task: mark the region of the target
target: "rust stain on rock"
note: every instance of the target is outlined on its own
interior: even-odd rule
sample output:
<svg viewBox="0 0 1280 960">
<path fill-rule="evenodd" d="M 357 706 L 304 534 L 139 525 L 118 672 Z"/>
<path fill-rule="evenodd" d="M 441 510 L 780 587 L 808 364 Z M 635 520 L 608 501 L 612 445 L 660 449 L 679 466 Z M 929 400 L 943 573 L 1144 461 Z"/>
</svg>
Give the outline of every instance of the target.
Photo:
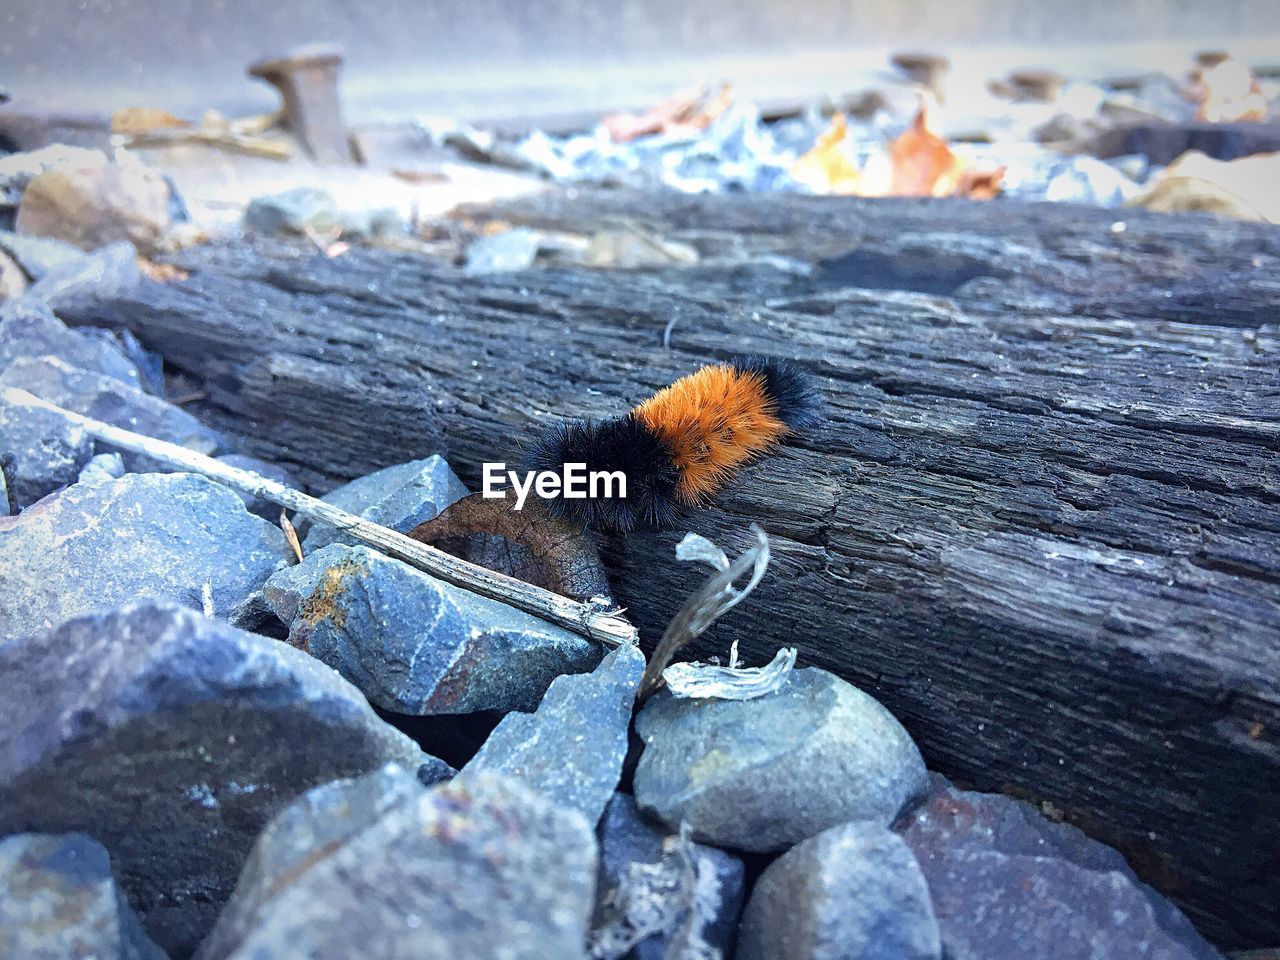
<svg viewBox="0 0 1280 960">
<path fill-rule="evenodd" d="M 337 629 L 343 629 L 348 611 L 339 603 L 353 577 L 366 572 L 362 565 L 349 560 L 336 563 L 326 569 L 318 586 L 303 602 L 300 609 L 297 626 L 302 629 L 295 629 L 290 639 L 295 646 L 308 651 L 311 630 L 325 620 Z"/>
</svg>

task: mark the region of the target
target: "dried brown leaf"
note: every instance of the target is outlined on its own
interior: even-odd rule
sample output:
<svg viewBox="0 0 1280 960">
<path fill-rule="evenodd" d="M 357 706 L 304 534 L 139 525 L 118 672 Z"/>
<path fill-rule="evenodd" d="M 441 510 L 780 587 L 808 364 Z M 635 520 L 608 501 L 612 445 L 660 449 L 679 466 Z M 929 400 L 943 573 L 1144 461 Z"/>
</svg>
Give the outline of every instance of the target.
<svg viewBox="0 0 1280 960">
<path fill-rule="evenodd" d="M 614 142 L 624 142 L 655 134 L 691 134 L 705 129 L 731 106 L 734 98 L 731 86 L 723 83 L 717 92 L 709 97 L 708 87 L 703 86 L 679 92 L 641 112 L 622 112 L 605 115 L 600 122 Z"/>
<path fill-rule="evenodd" d="M 127 108 L 115 112 L 111 118 L 112 132 L 116 134 L 139 134 L 154 130 L 190 127 L 188 122 L 166 111 L 156 108 Z"/>
<path fill-rule="evenodd" d="M 594 546 L 582 529 L 548 514 L 542 501 L 527 500 L 522 510 L 514 510 L 514 498 L 487 498 L 474 493 L 447 507 L 439 516 L 414 528 L 407 535 L 421 542 L 431 544 L 477 564 L 580 601 L 609 595 L 608 582 Z"/>
<path fill-rule="evenodd" d="M 159 263 L 143 257 L 138 257 L 137 261 L 139 270 L 143 275 L 154 282 L 167 283 L 189 279 L 189 273 L 172 264 L 166 263 Z"/>
<path fill-rule="evenodd" d="M 296 530 L 289 519 L 286 510 L 282 509 L 281 511 L 279 524 L 289 545 L 292 549 L 299 563 L 303 562 L 304 556 L 301 544 Z"/>
</svg>

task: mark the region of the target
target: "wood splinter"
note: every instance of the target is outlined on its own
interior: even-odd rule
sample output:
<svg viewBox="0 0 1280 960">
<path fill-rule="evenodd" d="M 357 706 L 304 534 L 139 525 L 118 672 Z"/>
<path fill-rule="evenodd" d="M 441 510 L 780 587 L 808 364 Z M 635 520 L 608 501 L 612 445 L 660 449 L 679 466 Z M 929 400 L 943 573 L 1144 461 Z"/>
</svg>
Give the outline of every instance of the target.
<svg viewBox="0 0 1280 960">
<path fill-rule="evenodd" d="M 310 520 L 339 529 L 372 548 L 459 587 L 509 605 L 585 637 L 613 647 L 638 643 L 638 632 L 622 615 L 595 604 L 578 602 L 517 579 L 468 562 L 265 477 L 233 467 L 183 447 L 142 435 L 70 411 L 21 389 L 9 388 L 0 393 L 5 404 L 36 406 L 55 413 L 111 446 L 150 457 L 169 466 L 184 469 L 268 500 Z"/>
</svg>

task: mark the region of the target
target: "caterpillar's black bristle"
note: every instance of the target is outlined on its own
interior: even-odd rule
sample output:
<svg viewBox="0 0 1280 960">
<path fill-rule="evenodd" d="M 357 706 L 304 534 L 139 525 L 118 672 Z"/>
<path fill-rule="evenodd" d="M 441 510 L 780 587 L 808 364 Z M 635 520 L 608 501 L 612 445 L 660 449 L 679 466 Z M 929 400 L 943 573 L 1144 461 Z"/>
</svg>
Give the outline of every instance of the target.
<svg viewBox="0 0 1280 960">
<path fill-rule="evenodd" d="M 585 463 L 587 471 L 622 471 L 627 477 L 626 497 L 575 499 L 559 497 L 545 501 L 550 513 L 584 525 L 624 531 L 640 527 L 662 526 L 674 519 L 677 476 L 671 450 L 631 414 L 602 421 L 568 421 L 549 430 L 529 453 L 525 465 L 527 470 L 560 472 L 565 463 Z"/>
<path fill-rule="evenodd" d="M 821 401 L 814 378 L 808 371 L 790 361 L 757 355 L 734 357 L 728 362 L 735 369 L 745 373 L 757 373 L 763 377 L 765 393 L 775 402 L 777 417 L 793 430 L 809 426 L 817 421 L 821 410 Z"/>
</svg>

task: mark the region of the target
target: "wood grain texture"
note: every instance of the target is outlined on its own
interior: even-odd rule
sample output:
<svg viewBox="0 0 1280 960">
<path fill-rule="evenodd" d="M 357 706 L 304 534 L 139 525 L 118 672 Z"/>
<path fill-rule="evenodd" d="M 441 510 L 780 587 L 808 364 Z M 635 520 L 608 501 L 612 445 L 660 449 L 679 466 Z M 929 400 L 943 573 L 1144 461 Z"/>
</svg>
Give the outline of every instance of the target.
<svg viewBox="0 0 1280 960">
<path fill-rule="evenodd" d="M 703 572 L 676 562 L 672 549 L 686 528 L 709 536 L 735 555 L 749 543 L 748 523 L 759 520 L 773 540 L 774 563 L 759 590 L 701 640 L 694 654 L 724 653 L 736 637 L 747 663 L 765 663 L 780 645 L 797 645 L 802 663 L 830 668 L 877 696 L 904 722 L 932 766 L 969 784 L 1048 801 L 1093 835 L 1120 847 L 1146 879 L 1175 898 L 1210 937 L 1231 948 L 1280 943 L 1280 404 L 1280 229 L 1205 219 L 1015 203 L 595 195 L 540 200 L 472 215 L 571 230 L 638 221 L 703 251 L 698 267 L 629 273 L 562 268 L 480 278 L 410 256 L 358 250 L 333 261 L 290 247 L 219 246 L 180 255 L 188 282 L 146 287 L 128 301 L 69 309 L 73 321 L 122 324 L 206 386 L 211 400 L 196 412 L 318 488 L 438 449 L 473 487 L 484 460 L 515 460 L 529 435 L 557 417 L 615 414 L 703 362 L 748 351 L 798 358 L 819 375 L 828 408 L 824 423 L 741 475 L 709 509 L 691 512 L 679 530 L 606 538 L 602 545 L 618 598 L 651 645 Z"/>
</svg>

